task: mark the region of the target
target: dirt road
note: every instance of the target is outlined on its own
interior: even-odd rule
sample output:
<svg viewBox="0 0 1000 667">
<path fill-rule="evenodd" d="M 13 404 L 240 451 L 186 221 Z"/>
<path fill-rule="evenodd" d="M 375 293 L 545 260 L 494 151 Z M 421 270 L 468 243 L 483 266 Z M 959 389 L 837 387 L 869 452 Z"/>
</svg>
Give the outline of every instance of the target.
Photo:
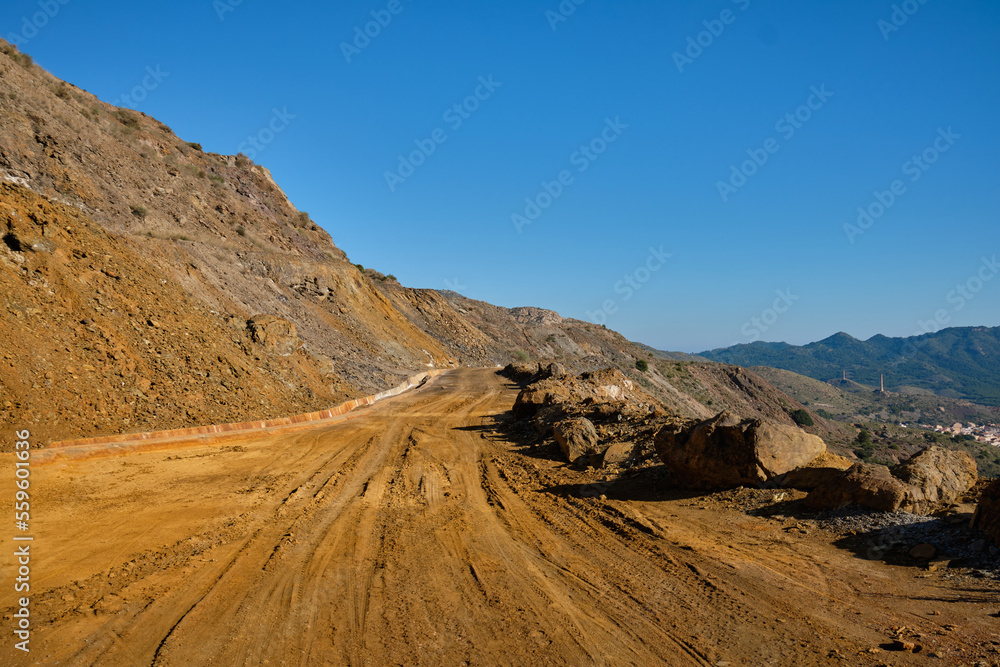
<svg viewBox="0 0 1000 667">
<path fill-rule="evenodd" d="M 47 465 L 34 471 L 36 537 L 32 567 L 34 633 L 29 656 L 18 653 L 9 639 L 0 646 L 0 663 L 62 665 L 668 665 L 955 664 L 988 650 L 1000 605 L 995 588 L 963 589 L 936 577 L 859 558 L 832 545 L 824 533 L 791 534 L 778 522 L 706 505 L 695 498 L 658 496 L 646 483 L 606 485 L 537 451 L 520 450 L 493 431 L 493 417 L 511 408 L 516 390 L 488 370 L 463 370 L 443 375 L 422 388 L 378 404 L 351 421 L 290 435 L 266 435 L 223 446 L 198 446 Z M 906 626 L 923 650 L 916 654 L 880 650 L 895 626 Z M 14 563 L 6 552 L 0 562 L 7 573 Z"/>
</svg>

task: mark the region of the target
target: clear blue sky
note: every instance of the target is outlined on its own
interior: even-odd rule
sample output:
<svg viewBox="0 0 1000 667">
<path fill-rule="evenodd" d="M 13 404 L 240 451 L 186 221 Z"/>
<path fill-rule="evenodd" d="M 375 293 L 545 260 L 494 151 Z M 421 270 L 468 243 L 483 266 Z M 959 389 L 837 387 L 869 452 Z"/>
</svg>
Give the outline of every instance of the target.
<svg viewBox="0 0 1000 667">
<path fill-rule="evenodd" d="M 28 38 L 23 48 L 47 69 L 110 102 L 142 85 L 148 67 L 164 73 L 134 106 L 170 125 L 179 135 L 219 154 L 253 150 L 300 209 L 309 211 L 353 260 L 397 276 L 406 286 L 448 288 L 504 306 L 537 305 L 580 319 L 598 319 L 629 337 L 664 349 L 698 351 L 759 338 L 804 343 L 835 333 L 911 335 L 938 313 L 948 325 L 1000 325 L 1000 270 L 981 261 L 1000 253 L 1000 137 L 999 126 L 1000 4 L 978 0 L 912 0 L 895 4 L 914 13 L 893 15 L 893 2 L 632 1 L 586 0 L 558 21 L 559 1 L 488 3 L 398 0 L 274 3 L 229 0 L 163 3 L 7 0 L 0 9 L 2 36 Z M 903 193 L 851 243 L 845 228 L 897 181 Z M 436 149 L 402 182 L 385 178 L 420 142 Z M 560 192 L 530 225 L 512 223 L 544 189 Z M 373 13 L 388 25 L 367 27 L 376 36 L 344 53 Z M 263 136 L 276 108 L 294 116 L 281 132 Z M 751 157 L 746 181 L 735 178 L 723 194 L 718 186 Z M 777 290 L 789 289 L 789 299 L 773 311 Z M 906 164 L 926 151 L 933 164 Z M 263 151 L 243 143 L 255 135 Z"/>
</svg>

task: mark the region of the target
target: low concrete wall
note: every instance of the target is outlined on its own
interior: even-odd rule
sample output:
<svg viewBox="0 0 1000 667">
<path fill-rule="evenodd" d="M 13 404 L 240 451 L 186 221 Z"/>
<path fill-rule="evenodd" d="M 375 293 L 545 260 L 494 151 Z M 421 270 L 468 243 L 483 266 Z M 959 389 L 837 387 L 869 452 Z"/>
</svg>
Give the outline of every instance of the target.
<svg viewBox="0 0 1000 667">
<path fill-rule="evenodd" d="M 401 394 L 447 371 L 432 370 L 410 377 L 404 382 L 380 393 L 351 400 L 327 410 L 268 420 L 223 424 L 131 434 L 124 434 L 54 442 L 46 448 L 33 451 L 31 459 L 33 464 L 44 464 L 63 459 L 77 459 L 95 456 L 158 448 L 174 447 L 189 441 L 193 444 L 213 443 L 259 431 L 283 432 L 314 427 L 319 422 L 329 421 L 345 415 L 359 407 L 373 404 L 381 400 Z"/>
</svg>

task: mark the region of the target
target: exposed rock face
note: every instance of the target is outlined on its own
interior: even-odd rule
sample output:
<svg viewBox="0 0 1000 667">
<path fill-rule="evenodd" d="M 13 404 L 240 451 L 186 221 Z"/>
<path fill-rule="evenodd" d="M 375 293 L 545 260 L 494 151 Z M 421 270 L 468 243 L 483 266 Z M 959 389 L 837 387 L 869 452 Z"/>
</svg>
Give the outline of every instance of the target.
<svg viewBox="0 0 1000 667">
<path fill-rule="evenodd" d="M 973 519 L 973 526 L 987 534 L 996 546 L 1000 547 L 1000 478 L 988 486 L 982 494 Z"/>
<path fill-rule="evenodd" d="M 977 477 L 975 462 L 967 453 L 948 450 L 934 446 L 919 453 L 908 461 L 890 469 L 881 465 L 858 463 L 840 476 L 832 477 L 814 489 L 806 499 L 808 505 L 815 508 L 836 508 L 853 503 L 884 511 L 903 510 L 916 513 L 927 513 L 942 505 L 955 502 L 975 484 Z"/>
<path fill-rule="evenodd" d="M 787 472 L 808 463 L 827 450 L 825 444 L 820 438 L 796 428 L 757 420 L 741 420 L 725 410 L 714 418 L 693 424 L 676 424 L 665 426 L 656 435 L 655 444 L 658 455 L 681 484 L 694 488 L 728 488 L 766 483 Z"/>
<path fill-rule="evenodd" d="M 608 448 L 608 444 L 600 445 L 595 427 L 587 418 L 572 418 L 558 423 L 553 428 L 554 438 L 568 460 L 573 463 L 582 457 L 603 454 L 604 450 Z"/>
<path fill-rule="evenodd" d="M 780 483 L 784 487 L 809 491 L 833 479 L 840 478 L 854 464 L 848 458 L 825 452 L 804 466 L 795 469 L 786 474 Z"/>
<path fill-rule="evenodd" d="M 271 315 L 257 315 L 246 322 L 252 340 L 261 345 L 271 353 L 281 356 L 289 356 L 297 350 L 300 344 L 295 325 L 290 321 Z"/>
</svg>

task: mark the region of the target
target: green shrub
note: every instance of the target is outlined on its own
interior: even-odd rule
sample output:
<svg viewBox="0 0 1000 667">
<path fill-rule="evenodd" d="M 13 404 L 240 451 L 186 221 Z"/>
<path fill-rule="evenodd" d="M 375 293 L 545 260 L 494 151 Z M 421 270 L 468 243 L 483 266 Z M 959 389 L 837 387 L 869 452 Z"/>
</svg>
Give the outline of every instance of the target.
<svg viewBox="0 0 1000 667">
<path fill-rule="evenodd" d="M 796 409 L 790 415 L 794 422 L 800 426 L 805 426 L 809 427 L 814 426 L 814 421 L 808 411 L 801 409 Z"/>
<path fill-rule="evenodd" d="M 186 142 L 189 147 L 198 151 L 203 152 L 203 149 L 201 144 L 196 142 Z"/>
<path fill-rule="evenodd" d="M 237 226 L 236 232 L 240 237 L 244 237 L 246 235 L 246 231 L 244 227 L 243 226 L 239 226 L 238 228 Z"/>
<path fill-rule="evenodd" d="M 526 363 L 530 361 L 530 357 L 526 351 L 522 350 L 517 350 L 513 352 L 513 357 L 518 361 L 522 363 Z"/>
<path fill-rule="evenodd" d="M 117 109 L 114 113 L 115 118 L 124 126 L 128 128 L 137 128 L 139 125 L 139 120 L 133 115 L 123 109 Z"/>
<path fill-rule="evenodd" d="M 640 359 L 635 362 L 635 368 L 640 371 L 644 373 L 648 371 L 649 367 L 648 363 L 645 359 Z"/>
<path fill-rule="evenodd" d="M 144 206 L 138 205 L 131 206 L 131 211 L 132 215 L 141 220 L 144 220 L 148 214 L 148 210 Z"/>
</svg>

